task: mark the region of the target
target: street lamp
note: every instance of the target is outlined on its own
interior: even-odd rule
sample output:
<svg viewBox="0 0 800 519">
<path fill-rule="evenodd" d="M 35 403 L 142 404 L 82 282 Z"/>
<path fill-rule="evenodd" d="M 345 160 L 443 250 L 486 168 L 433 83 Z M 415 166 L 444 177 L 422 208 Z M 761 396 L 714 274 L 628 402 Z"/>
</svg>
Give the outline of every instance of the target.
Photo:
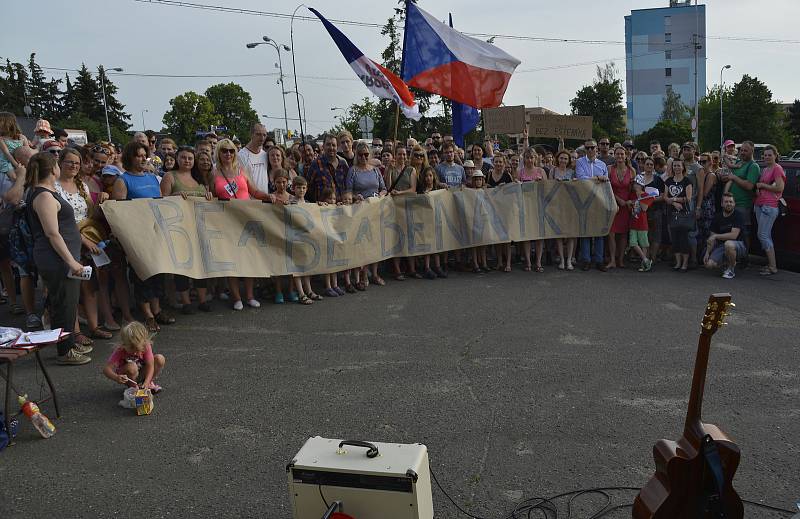
<svg viewBox="0 0 800 519">
<path fill-rule="evenodd" d="M 340 110 L 344 113 L 343 114 L 342 116 L 339 116 L 342 124 L 344 124 L 344 120 L 346 115 L 347 115 L 347 111 L 343 108 L 339 107 L 331 107 L 330 110 L 333 111 Z"/>
<path fill-rule="evenodd" d="M 298 117 L 302 128 L 303 123 L 307 120 L 306 117 L 306 113 L 304 96 L 295 90 L 293 91 L 284 91 L 282 95 L 286 95 L 294 93 L 297 96 L 302 97 L 302 116 L 301 118 L 298 107 Z M 302 129 L 301 132 L 301 142 L 305 142 L 303 138 Z"/>
<path fill-rule="evenodd" d="M 295 63 L 295 52 L 293 38 L 293 24 L 296 13 L 300 7 L 306 7 L 305 4 L 300 3 L 295 9 L 292 14 L 290 22 L 290 40 L 292 59 L 292 63 L 294 79 L 295 89 L 298 111 L 298 117 L 300 110 L 300 102 L 299 98 L 300 96 L 297 78 L 297 73 Z M 301 141 L 305 143 L 304 128 L 304 121 L 301 119 L 300 123 Z M 305 118 L 305 104 L 303 98 L 303 118 Z"/>
<path fill-rule="evenodd" d="M 724 140 L 723 117 L 723 74 L 724 70 L 732 68 L 729 63 L 721 68 L 720 73 L 720 90 L 719 94 L 720 98 L 720 147 L 721 153 L 724 153 L 724 146 L 723 148 Z"/>
<path fill-rule="evenodd" d="M 103 73 L 100 75 L 103 100 L 105 116 L 106 125 L 107 129 L 107 138 L 110 143 L 111 140 L 111 134 L 109 121 L 108 114 L 108 110 L 105 89 L 105 85 L 104 81 L 106 68 L 101 65 L 100 67 Z M 122 73 L 123 69 L 119 67 L 108 69 L 109 70 Z"/>
<path fill-rule="evenodd" d="M 149 109 L 142 109 L 142 130 L 143 132 L 146 131 L 146 126 L 144 113 L 149 113 Z"/>
<path fill-rule="evenodd" d="M 246 44 L 246 48 L 253 49 L 259 45 L 266 44 L 275 48 L 278 55 L 279 78 L 278 82 L 281 86 L 281 91 L 285 92 L 284 77 L 282 69 L 282 65 L 281 50 L 288 51 L 292 49 L 288 46 L 279 44 L 267 36 L 262 36 L 263 42 L 255 42 Z M 288 115 L 286 105 L 285 95 L 282 95 L 284 114 L 285 128 L 287 135 L 289 131 L 288 126 Z"/>
</svg>

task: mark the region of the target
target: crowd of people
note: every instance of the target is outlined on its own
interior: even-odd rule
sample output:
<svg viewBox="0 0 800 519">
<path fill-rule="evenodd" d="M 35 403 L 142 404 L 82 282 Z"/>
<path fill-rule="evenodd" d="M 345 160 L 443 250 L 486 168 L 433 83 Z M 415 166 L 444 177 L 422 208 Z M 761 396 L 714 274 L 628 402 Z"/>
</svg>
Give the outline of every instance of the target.
<svg viewBox="0 0 800 519">
<path fill-rule="evenodd" d="M 66 133 L 40 120 L 30 141 L 22 134 L 12 113 L 0 113 L 0 195 L 3 201 L 0 229 L 0 275 L 11 314 L 27 314 L 26 326 L 31 329 L 47 326 L 75 332 L 58 346 L 58 363 L 70 365 L 87 364 L 94 339 L 109 339 L 127 323 L 135 322 L 136 309 L 148 334 L 176 321 L 173 309 L 185 314 L 211 310 L 214 299 L 227 302 L 235 311 L 262 306 L 257 296 L 268 293 L 275 303 L 296 302 L 305 305 L 386 284 L 384 276 L 397 280 L 446 278 L 454 270 L 483 273 L 495 270 L 510 272 L 516 259 L 525 271 L 543 272 L 548 264 L 565 271 L 635 268 L 646 273 L 659 261 L 667 262 L 674 271 L 683 273 L 698 266 L 721 270 L 723 278 L 734 278 L 737 265 L 746 262 L 752 239 L 757 236 L 768 260 L 760 275 L 768 276 L 778 272 L 771 236 L 785 180 L 775 147 L 767 145 L 762 168 L 753 159 L 754 144 L 726 142 L 723 152 L 701 152 L 693 142 L 668 145 L 666 151 L 654 140 L 648 150 L 636 150 L 631 140 L 612 145 L 610 139 L 589 140 L 577 148 L 529 146 L 526 133 L 519 148 L 502 150 L 492 138 L 460 149 L 450 136 L 434 133 L 424 140 L 356 142 L 348 131 L 324 135 L 320 142 L 296 142 L 288 148 L 274 143 L 262 124 L 254 124 L 245 145 L 229 137 L 209 132 L 190 145 L 150 132 L 136 132 L 125 145 L 102 141 L 81 146 L 71 144 Z M 267 280 L 232 277 L 222 280 L 159 275 L 140 280 L 98 208 L 106 201 L 176 196 L 226 200 L 255 199 L 274 204 L 354 204 L 370 197 L 403 196 L 443 189 L 489 189 L 515 182 L 535 182 L 544 180 L 608 182 L 619 208 L 607 236 L 568 238 L 479 247 L 411 258 L 399 258 L 323 276 L 278 277 Z M 47 297 L 43 318 L 36 307 L 35 285 L 41 278 Z M 94 267 L 91 280 L 74 279 L 86 264 Z M 110 378 L 132 375 L 115 371 Z"/>
</svg>

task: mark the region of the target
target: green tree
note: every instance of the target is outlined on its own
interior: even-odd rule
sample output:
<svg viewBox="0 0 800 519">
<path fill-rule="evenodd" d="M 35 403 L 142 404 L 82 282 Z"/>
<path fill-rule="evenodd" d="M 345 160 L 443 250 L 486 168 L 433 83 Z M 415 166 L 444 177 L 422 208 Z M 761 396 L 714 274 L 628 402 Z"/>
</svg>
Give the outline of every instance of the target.
<svg viewBox="0 0 800 519">
<path fill-rule="evenodd" d="M 625 124 L 624 117 L 625 109 L 623 103 L 623 89 L 614 63 L 609 63 L 604 67 L 597 66 L 596 77 L 592 85 L 585 86 L 579 90 L 570 102 L 571 109 L 573 115 L 579 115 L 592 116 L 597 136 L 606 136 L 614 140 L 621 141 L 625 134 Z"/>
<path fill-rule="evenodd" d="M 164 114 L 163 123 L 166 131 L 170 134 L 180 143 L 193 143 L 197 131 L 205 129 L 213 125 L 219 125 L 222 121 L 221 117 L 217 114 L 211 101 L 205 96 L 189 91 L 173 98 L 169 101 L 171 108 Z"/>
<path fill-rule="evenodd" d="M 772 99 L 772 93 L 766 85 L 756 78 L 744 74 L 741 80 L 729 89 L 724 89 L 721 93 L 719 86 L 712 88 L 700 102 L 700 141 L 703 148 L 714 149 L 720 146 L 720 127 L 719 115 L 721 94 L 724 117 L 724 138 L 737 141 L 750 140 L 756 143 L 770 143 L 776 145 L 782 153 L 790 147 L 790 137 L 786 125 L 786 117 L 780 105 Z"/>
<path fill-rule="evenodd" d="M 792 147 L 795 149 L 800 148 L 800 100 L 796 99 L 793 104 L 789 108 L 787 126 L 792 142 Z"/>
<path fill-rule="evenodd" d="M 673 90 L 669 90 L 664 97 L 662 112 L 660 117 L 660 121 L 667 121 L 678 124 L 683 123 L 688 123 L 691 119 L 691 112 L 689 107 L 682 100 L 680 94 Z"/>
<path fill-rule="evenodd" d="M 2 70 L 2 75 L 0 75 L 0 110 L 10 112 L 19 115 L 24 114 L 23 109 L 25 105 L 26 93 L 26 87 L 28 76 L 26 69 L 22 64 L 9 62 L 11 61 L 6 59 L 6 63 Z"/>
<path fill-rule="evenodd" d="M 102 103 L 102 94 L 99 86 L 84 63 L 76 74 L 75 81 L 72 86 L 72 96 L 71 103 L 73 112 L 83 114 L 93 120 L 104 120 L 104 111 Z"/>
<path fill-rule="evenodd" d="M 675 122 L 668 120 L 662 120 L 648 130 L 640 134 L 635 138 L 634 143 L 637 149 L 644 150 L 649 150 L 649 145 L 652 140 L 657 140 L 662 143 L 662 148 L 666 149 L 667 145 L 672 142 L 683 143 L 692 139 L 692 133 L 688 122 Z"/>
<path fill-rule="evenodd" d="M 41 68 L 35 61 L 35 53 L 32 53 L 29 58 L 28 67 L 28 76 L 26 88 L 28 103 L 32 110 L 32 116 L 38 118 L 51 118 L 53 114 L 49 113 L 45 110 L 45 105 L 48 101 L 48 82 Z"/>
<path fill-rule="evenodd" d="M 221 124 L 228 128 L 227 134 L 235 135 L 244 140 L 248 139 L 251 125 L 259 120 L 256 111 L 251 107 L 252 96 L 236 83 L 214 85 L 208 88 L 205 93 L 205 97 L 210 101 L 216 114 L 220 117 Z"/>
</svg>

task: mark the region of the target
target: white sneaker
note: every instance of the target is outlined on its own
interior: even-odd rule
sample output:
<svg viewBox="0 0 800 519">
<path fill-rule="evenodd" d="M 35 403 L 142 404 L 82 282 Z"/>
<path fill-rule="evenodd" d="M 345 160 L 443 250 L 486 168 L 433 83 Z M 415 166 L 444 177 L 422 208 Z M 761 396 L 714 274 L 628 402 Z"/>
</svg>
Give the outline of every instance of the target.
<svg viewBox="0 0 800 519">
<path fill-rule="evenodd" d="M 261 305 L 260 302 L 254 299 L 251 299 L 247 301 L 248 306 L 252 307 L 253 308 L 260 308 Z"/>
<path fill-rule="evenodd" d="M 727 269 L 722 273 L 722 278 L 728 279 L 732 279 L 735 278 L 735 273 L 733 269 Z"/>
<path fill-rule="evenodd" d="M 243 304 L 241 300 L 237 300 L 233 305 L 233 309 L 237 311 L 240 311 L 244 309 Z"/>
</svg>

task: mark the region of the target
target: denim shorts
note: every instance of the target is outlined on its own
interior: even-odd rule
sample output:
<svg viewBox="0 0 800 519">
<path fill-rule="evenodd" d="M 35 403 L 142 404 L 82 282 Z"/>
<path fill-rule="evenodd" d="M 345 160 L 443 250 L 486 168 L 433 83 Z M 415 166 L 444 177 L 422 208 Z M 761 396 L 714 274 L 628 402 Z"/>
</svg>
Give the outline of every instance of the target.
<svg viewBox="0 0 800 519">
<path fill-rule="evenodd" d="M 725 257 L 724 242 L 717 242 L 709 255 L 709 259 L 718 265 L 722 265 L 724 261 Z M 742 240 L 733 240 L 736 248 L 736 256 L 737 260 L 745 257 L 747 253 L 746 245 Z"/>
</svg>

